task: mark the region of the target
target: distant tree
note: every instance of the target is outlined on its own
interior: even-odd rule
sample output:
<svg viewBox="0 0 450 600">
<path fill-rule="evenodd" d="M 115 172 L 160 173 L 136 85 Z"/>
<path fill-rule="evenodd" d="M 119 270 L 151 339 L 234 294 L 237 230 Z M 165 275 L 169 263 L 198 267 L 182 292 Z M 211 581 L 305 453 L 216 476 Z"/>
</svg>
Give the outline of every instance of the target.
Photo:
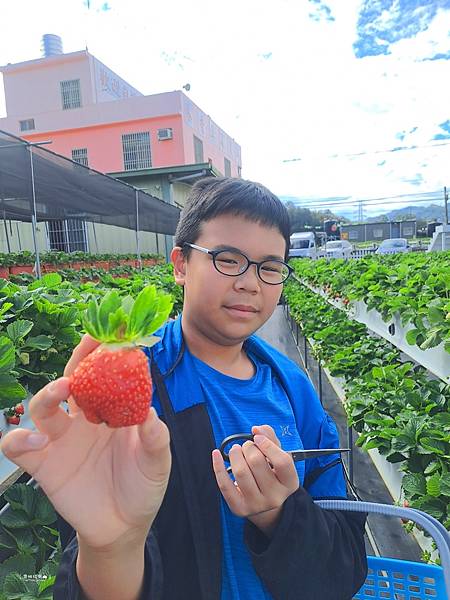
<svg viewBox="0 0 450 600">
<path fill-rule="evenodd" d="M 311 229 L 322 230 L 324 220 L 334 219 L 341 223 L 348 222 L 345 218 L 336 215 L 329 210 L 323 211 L 312 211 L 306 208 L 297 206 L 293 202 L 287 201 L 286 206 L 289 214 L 291 226 L 291 232 L 297 232 Z"/>
</svg>

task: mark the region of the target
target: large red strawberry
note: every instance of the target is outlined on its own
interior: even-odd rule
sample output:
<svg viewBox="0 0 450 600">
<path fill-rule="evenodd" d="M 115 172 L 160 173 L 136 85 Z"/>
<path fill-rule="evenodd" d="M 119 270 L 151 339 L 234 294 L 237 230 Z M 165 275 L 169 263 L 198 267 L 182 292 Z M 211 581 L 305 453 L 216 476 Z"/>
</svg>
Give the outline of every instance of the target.
<svg viewBox="0 0 450 600">
<path fill-rule="evenodd" d="M 15 414 L 19 416 L 22 415 L 24 415 L 24 408 L 23 404 L 17 404 L 14 408 Z"/>
<path fill-rule="evenodd" d="M 146 356 L 139 346 L 152 346 L 159 339 L 151 335 L 168 319 L 172 306 L 171 296 L 157 292 L 155 286 L 148 286 L 141 291 L 135 301 L 129 296 L 121 299 L 116 291 L 109 292 L 98 305 L 95 299 L 90 301 L 84 321 L 85 330 L 94 338 L 102 342 L 98 349 L 86 357 L 78 366 L 70 378 L 70 392 L 78 406 L 82 409 L 87 419 L 94 423 L 105 423 L 110 427 L 114 428 L 139 424 L 145 421 L 151 404 L 152 384 Z"/>
<path fill-rule="evenodd" d="M 20 423 L 20 416 L 12 415 L 14 416 L 7 416 L 6 419 L 7 423 L 11 425 L 19 425 Z"/>
</svg>

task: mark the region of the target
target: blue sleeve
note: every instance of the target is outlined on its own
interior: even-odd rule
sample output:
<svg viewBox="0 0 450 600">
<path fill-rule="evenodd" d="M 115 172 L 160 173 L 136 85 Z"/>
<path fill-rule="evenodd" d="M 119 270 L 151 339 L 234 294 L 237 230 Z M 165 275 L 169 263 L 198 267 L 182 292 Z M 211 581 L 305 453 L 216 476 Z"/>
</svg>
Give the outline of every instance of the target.
<svg viewBox="0 0 450 600">
<path fill-rule="evenodd" d="M 306 461 L 306 469 L 305 474 L 304 487 L 314 499 L 336 497 L 347 498 L 347 492 L 342 463 L 340 459 L 340 454 L 335 454 L 313 459 Z M 317 448 L 335 448 L 339 447 L 339 435 L 333 419 L 325 412 L 319 431 L 319 439 Z"/>
</svg>

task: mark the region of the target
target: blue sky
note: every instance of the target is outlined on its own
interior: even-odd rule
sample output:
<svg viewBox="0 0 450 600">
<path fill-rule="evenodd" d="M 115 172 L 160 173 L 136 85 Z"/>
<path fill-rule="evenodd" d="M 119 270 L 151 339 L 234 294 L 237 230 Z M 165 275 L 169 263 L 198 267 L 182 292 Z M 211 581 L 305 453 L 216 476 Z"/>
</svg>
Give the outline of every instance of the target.
<svg viewBox="0 0 450 600">
<path fill-rule="evenodd" d="M 439 199 L 443 185 L 450 187 L 450 0 L 229 0 L 225 3 L 212 0 L 153 2 L 146 0 L 89 0 L 89 8 L 86 0 L 18 0 L 2 4 L 0 27 L 0 64 L 38 58 L 42 33 L 61 34 L 65 52 L 78 50 L 85 47 L 146 95 L 180 88 L 190 82 L 189 96 L 242 146 L 243 176 L 263 182 L 278 194 L 312 200 L 313 204 L 340 202 L 350 206 L 361 199 L 374 199 L 372 209 L 393 208 L 413 194 L 417 199 Z M 0 116 L 6 114 L 0 92 Z"/>
</svg>

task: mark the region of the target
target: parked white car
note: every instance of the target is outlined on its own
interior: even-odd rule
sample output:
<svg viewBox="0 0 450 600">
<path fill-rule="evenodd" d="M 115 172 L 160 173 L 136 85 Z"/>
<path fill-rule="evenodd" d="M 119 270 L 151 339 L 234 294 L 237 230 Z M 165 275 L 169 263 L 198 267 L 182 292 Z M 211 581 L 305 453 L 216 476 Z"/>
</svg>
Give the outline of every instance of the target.
<svg viewBox="0 0 450 600">
<path fill-rule="evenodd" d="M 352 244 L 346 240 L 328 241 L 325 246 L 325 256 L 328 258 L 349 258 L 353 249 Z"/>
<path fill-rule="evenodd" d="M 404 253 L 410 251 L 410 247 L 408 244 L 408 240 L 404 238 L 393 238 L 391 239 L 387 239 L 382 241 L 380 245 L 376 251 L 376 254 L 385 254 Z"/>
</svg>

